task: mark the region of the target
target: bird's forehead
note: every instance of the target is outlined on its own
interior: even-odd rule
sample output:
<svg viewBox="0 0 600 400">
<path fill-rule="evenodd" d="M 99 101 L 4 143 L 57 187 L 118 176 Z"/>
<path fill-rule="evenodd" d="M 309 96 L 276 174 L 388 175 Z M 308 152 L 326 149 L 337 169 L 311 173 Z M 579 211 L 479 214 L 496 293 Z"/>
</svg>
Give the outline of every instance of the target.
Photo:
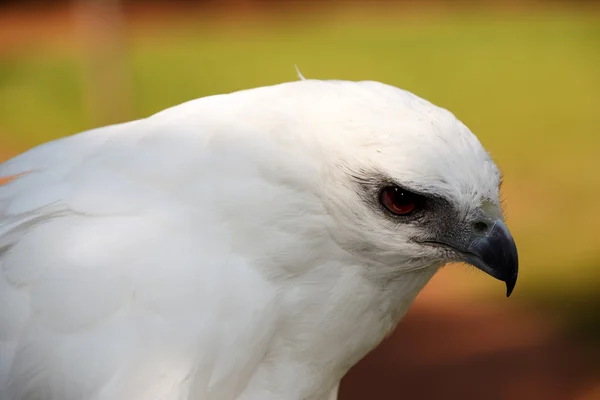
<svg viewBox="0 0 600 400">
<path fill-rule="evenodd" d="M 441 196 L 462 207 L 472 208 L 480 205 L 484 201 L 499 207 L 498 190 L 500 175 L 498 169 L 475 135 L 451 113 L 407 92 L 400 91 L 397 101 L 388 103 L 373 115 L 365 115 L 366 120 L 361 123 L 354 122 L 358 129 L 353 133 L 355 146 L 351 151 L 362 156 L 352 158 L 358 163 L 375 164 L 362 166 L 365 170 L 372 169 L 380 171 L 397 182 L 419 191 Z"/>
</svg>

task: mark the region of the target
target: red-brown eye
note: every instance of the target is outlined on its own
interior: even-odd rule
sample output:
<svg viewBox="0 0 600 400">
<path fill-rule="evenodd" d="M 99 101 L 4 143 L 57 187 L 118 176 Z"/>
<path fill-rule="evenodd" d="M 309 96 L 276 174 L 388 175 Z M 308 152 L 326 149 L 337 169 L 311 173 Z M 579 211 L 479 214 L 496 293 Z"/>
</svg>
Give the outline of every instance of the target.
<svg viewBox="0 0 600 400">
<path fill-rule="evenodd" d="M 422 197 L 413 193 L 407 191 L 397 186 L 388 186 L 383 189 L 380 194 L 380 202 L 387 210 L 396 215 L 408 215 L 420 206 Z"/>
</svg>

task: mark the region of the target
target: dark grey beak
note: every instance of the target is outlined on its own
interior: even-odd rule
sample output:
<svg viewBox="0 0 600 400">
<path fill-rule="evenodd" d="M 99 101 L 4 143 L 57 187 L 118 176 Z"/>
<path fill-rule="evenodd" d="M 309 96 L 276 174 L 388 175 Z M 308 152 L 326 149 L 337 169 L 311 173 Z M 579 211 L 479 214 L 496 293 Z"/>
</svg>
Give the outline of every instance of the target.
<svg viewBox="0 0 600 400">
<path fill-rule="evenodd" d="M 518 255 L 515 243 L 506 225 L 501 221 L 497 221 L 486 236 L 476 239 L 470 244 L 466 258 L 467 262 L 496 278 L 505 282 L 507 287 L 507 298 L 511 294 L 515 286 L 518 274 Z"/>
</svg>

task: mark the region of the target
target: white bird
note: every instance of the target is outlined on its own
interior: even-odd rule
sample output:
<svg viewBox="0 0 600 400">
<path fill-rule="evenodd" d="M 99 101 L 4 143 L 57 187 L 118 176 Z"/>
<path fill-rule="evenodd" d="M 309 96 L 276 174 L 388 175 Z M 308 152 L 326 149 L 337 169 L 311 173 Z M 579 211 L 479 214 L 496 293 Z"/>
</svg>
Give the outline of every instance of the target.
<svg viewBox="0 0 600 400">
<path fill-rule="evenodd" d="M 453 114 L 401 89 L 375 82 L 304 80 L 193 100 L 141 120 L 96 129 L 44 144 L 0 165 L 0 361 L 0 399 L 13 400 L 334 400 L 342 376 L 394 328 L 420 290 L 441 266 L 454 260 L 467 262 L 506 282 L 509 294 L 517 278 L 517 251 L 503 220 L 499 198 L 500 172 L 475 136 Z"/>
</svg>

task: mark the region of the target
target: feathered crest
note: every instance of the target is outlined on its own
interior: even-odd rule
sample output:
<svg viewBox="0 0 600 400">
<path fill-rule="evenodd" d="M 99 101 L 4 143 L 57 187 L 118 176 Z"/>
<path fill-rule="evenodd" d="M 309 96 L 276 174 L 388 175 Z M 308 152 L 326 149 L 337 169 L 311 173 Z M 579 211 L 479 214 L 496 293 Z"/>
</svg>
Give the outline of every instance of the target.
<svg viewBox="0 0 600 400">
<path fill-rule="evenodd" d="M 296 72 L 297 74 L 299 79 L 303 81 L 303 80 L 307 80 L 306 79 L 301 72 L 296 64 L 295 65 Z"/>
</svg>

